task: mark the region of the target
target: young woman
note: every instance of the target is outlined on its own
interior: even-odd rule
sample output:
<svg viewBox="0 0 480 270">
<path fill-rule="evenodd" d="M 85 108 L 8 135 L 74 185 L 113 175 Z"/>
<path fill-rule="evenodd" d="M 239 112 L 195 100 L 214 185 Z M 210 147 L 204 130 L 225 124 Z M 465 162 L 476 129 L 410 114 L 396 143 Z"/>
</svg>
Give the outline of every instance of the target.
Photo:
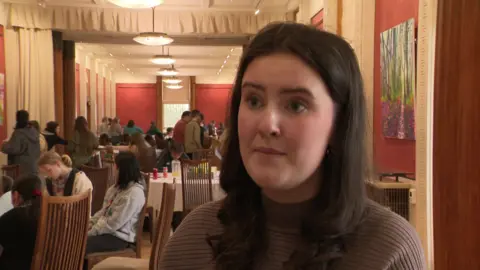
<svg viewBox="0 0 480 270">
<path fill-rule="evenodd" d="M 70 196 L 80 194 L 88 190 L 92 191 L 93 187 L 91 181 L 83 172 L 71 167 L 71 164 L 64 164 L 69 162 L 68 157 L 63 158 L 55 152 L 45 152 L 40 158 L 38 162 L 39 172 L 43 175 L 47 176 L 46 185 L 48 192 L 51 196 Z"/>
<path fill-rule="evenodd" d="M 139 164 L 134 154 L 129 152 L 122 152 L 115 158 L 115 163 L 118 169 L 118 179 L 117 184 L 109 188 L 106 193 L 102 209 L 93 216 L 90 221 L 90 228 L 88 235 L 86 254 L 101 252 L 121 250 L 133 245 L 135 241 L 139 216 L 145 204 L 145 183 L 140 172 Z"/>
<path fill-rule="evenodd" d="M 8 164 L 13 165 L 18 164 L 20 167 L 20 174 L 37 174 L 37 169 L 36 162 L 40 155 L 40 150 L 39 135 L 36 129 L 32 128 L 29 124 L 29 114 L 26 110 L 21 110 L 16 112 L 16 125 L 13 133 L 8 141 L 4 141 L 1 147 L 2 152 L 8 155 Z"/>
<path fill-rule="evenodd" d="M 30 270 L 35 245 L 37 230 L 37 226 L 40 209 L 42 184 L 40 179 L 35 175 L 25 175 L 16 180 L 12 188 L 12 202 L 14 208 L 0 217 L 0 269 L 5 270 Z"/>
<path fill-rule="evenodd" d="M 353 50 L 345 40 L 333 34 L 295 23 L 275 23 L 261 30 L 245 50 L 239 68 L 230 103 L 229 132 L 226 151 L 222 159 L 221 185 L 227 194 L 224 200 L 207 204 L 198 208 L 187 216 L 166 246 L 160 264 L 160 269 L 252 269 L 421 270 L 425 269 L 425 261 L 419 239 L 411 225 L 401 217 L 367 199 L 364 190 L 366 163 L 364 144 L 366 110 L 360 69 Z"/>
<path fill-rule="evenodd" d="M 129 134 L 131 136 L 136 133 L 139 133 L 143 134 L 144 133 L 142 129 L 140 127 L 136 126 L 134 121 L 133 120 L 129 120 L 127 124 L 128 125 L 124 127 L 123 133 L 125 134 Z"/>
<path fill-rule="evenodd" d="M 73 167 L 77 168 L 90 162 L 94 151 L 99 145 L 98 140 L 95 134 L 89 130 L 87 120 L 82 115 L 75 120 L 74 137 L 72 141 L 69 141 L 68 148 L 68 152 L 70 153 L 73 163 Z"/>
<path fill-rule="evenodd" d="M 57 134 L 60 130 L 59 124 L 57 122 L 51 121 L 47 123 L 46 127 L 42 133 L 47 143 L 49 152 L 51 150 L 52 150 L 55 145 L 67 145 L 67 141 L 62 138 Z"/>
</svg>

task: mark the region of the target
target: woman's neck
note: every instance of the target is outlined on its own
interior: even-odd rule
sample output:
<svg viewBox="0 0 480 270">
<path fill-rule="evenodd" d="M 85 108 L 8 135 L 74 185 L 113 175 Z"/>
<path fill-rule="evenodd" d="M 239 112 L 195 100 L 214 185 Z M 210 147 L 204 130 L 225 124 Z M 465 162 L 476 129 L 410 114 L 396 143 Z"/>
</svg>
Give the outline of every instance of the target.
<svg viewBox="0 0 480 270">
<path fill-rule="evenodd" d="M 310 200 L 316 196 L 320 191 L 321 180 L 320 179 L 320 170 L 316 172 L 300 185 L 291 189 L 273 189 L 263 188 L 262 192 L 265 196 L 274 201 L 279 203 L 286 204 L 299 203 Z"/>
<path fill-rule="evenodd" d="M 62 166 L 61 171 L 61 178 L 65 179 L 68 178 L 68 177 L 72 170 L 73 169 L 65 166 Z"/>
</svg>

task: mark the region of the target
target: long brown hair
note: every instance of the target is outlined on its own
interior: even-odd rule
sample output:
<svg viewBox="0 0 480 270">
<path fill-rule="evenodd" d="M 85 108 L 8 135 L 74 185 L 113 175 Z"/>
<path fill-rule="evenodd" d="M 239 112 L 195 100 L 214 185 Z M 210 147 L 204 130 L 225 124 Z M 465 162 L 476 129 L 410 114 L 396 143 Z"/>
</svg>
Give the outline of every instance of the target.
<svg viewBox="0 0 480 270">
<path fill-rule="evenodd" d="M 355 230 L 362 220 L 366 202 L 364 188 L 364 172 L 366 168 L 364 143 L 365 123 L 365 106 L 362 77 L 354 51 L 346 41 L 331 33 L 320 31 L 305 25 L 294 23 L 276 23 L 267 26 L 257 34 L 243 53 L 230 101 L 229 134 L 225 144 L 226 148 L 222 162 L 220 182 L 227 195 L 217 216 L 224 227 L 224 234 L 206 238 L 213 250 L 217 269 L 253 269 L 258 261 L 265 256 L 268 242 L 261 190 L 250 177 L 246 170 L 240 155 L 238 131 L 238 114 L 242 95 L 241 86 L 244 74 L 250 63 L 257 58 L 275 53 L 288 53 L 296 56 L 316 72 L 326 85 L 330 95 L 338 108 L 332 135 L 328 148 L 329 152 L 319 165 L 322 169 L 322 183 L 318 194 L 315 199 L 316 206 L 308 216 L 308 220 L 303 220 L 302 235 L 305 244 L 297 248 L 287 264 L 287 269 L 326 269 L 329 264 L 344 253 L 344 237 Z"/>
</svg>

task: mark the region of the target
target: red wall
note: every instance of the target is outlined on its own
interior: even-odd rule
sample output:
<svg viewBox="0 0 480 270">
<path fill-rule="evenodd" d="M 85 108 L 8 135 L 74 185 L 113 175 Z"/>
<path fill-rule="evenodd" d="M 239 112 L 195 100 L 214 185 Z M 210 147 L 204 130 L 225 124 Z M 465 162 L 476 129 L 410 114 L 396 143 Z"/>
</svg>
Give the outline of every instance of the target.
<svg viewBox="0 0 480 270">
<path fill-rule="evenodd" d="M 374 69 L 374 160 L 377 171 L 398 171 L 415 172 L 415 141 L 385 138 L 382 132 L 381 101 L 380 61 L 380 34 L 384 31 L 413 17 L 417 25 L 418 15 L 419 0 L 376 0 L 375 23 Z"/>
<path fill-rule="evenodd" d="M 200 110 L 204 115 L 205 124 L 210 122 L 210 121 L 214 120 L 218 123 L 225 123 L 229 99 L 230 92 L 232 88 L 232 84 L 196 84 L 196 92 L 195 101 L 196 109 Z"/>
<path fill-rule="evenodd" d="M 6 107 L 7 105 L 5 101 L 6 101 L 6 77 L 5 75 L 4 87 L 3 100 L 0 100 L 4 104 L 0 104 L 0 106 L 3 106 L 3 118 L 3 122 L 0 126 L 0 140 L 2 141 L 7 138 L 6 129 L 7 125 L 6 120 L 7 115 L 6 114 Z M 0 25 L 0 73 L 6 74 L 5 73 L 5 57 L 4 36 L 4 26 Z"/>
<path fill-rule="evenodd" d="M 122 125 L 126 125 L 129 120 L 134 120 L 137 126 L 141 127 L 146 132 L 150 126 L 150 121 L 156 121 L 157 108 L 156 91 L 156 84 L 116 84 L 116 116 L 120 118 Z"/>
</svg>

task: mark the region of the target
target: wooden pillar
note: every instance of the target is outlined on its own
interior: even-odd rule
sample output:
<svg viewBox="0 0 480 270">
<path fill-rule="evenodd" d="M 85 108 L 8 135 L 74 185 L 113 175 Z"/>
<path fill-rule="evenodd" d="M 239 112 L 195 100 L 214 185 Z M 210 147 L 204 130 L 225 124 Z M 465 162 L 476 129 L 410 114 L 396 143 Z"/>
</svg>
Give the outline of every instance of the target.
<svg viewBox="0 0 480 270">
<path fill-rule="evenodd" d="M 158 128 L 162 131 L 163 131 L 163 80 L 162 82 L 163 77 L 161 76 L 157 76 L 156 85 L 156 90 L 157 108 L 156 123 Z"/>
<path fill-rule="evenodd" d="M 194 76 L 190 76 L 190 110 L 192 110 L 196 109 L 196 77 Z"/>
<path fill-rule="evenodd" d="M 63 84 L 64 126 L 65 136 L 68 140 L 73 138 L 73 132 L 75 117 L 76 103 L 75 80 L 75 45 L 74 41 L 63 41 Z"/>
<path fill-rule="evenodd" d="M 64 95 L 63 88 L 64 90 L 63 79 L 63 35 L 61 32 L 53 31 L 52 34 L 54 54 L 54 89 L 55 111 L 55 121 L 59 124 L 60 128 L 60 133 L 63 137 L 65 130 L 64 121 Z"/>
<path fill-rule="evenodd" d="M 478 162 L 478 154 L 480 150 L 480 94 L 478 81 L 480 66 L 480 37 L 479 33 L 480 25 L 480 0 L 438 0 L 437 35 L 435 47 L 435 59 L 433 103 L 433 204 L 434 266 L 435 270 L 470 269 L 480 269 L 480 232 L 479 228 L 480 218 L 478 211 L 480 207 L 480 172 Z"/>
</svg>

